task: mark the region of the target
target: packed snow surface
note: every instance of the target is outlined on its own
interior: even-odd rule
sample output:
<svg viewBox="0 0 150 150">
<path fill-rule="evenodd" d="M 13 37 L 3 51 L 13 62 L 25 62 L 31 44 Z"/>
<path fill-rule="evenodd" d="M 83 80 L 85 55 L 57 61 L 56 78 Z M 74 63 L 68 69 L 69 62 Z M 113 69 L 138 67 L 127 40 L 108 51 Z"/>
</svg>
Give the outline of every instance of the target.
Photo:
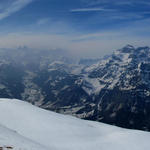
<svg viewBox="0 0 150 150">
<path fill-rule="evenodd" d="M 0 146 L 12 146 L 16 150 L 92 150 L 90 149 L 97 150 L 150 150 L 150 133 L 141 131 L 131 130 L 124 129 L 96 122 L 81 120 L 74 117 L 59 114 L 41 109 L 30 104 L 19 100 L 0 99 Z"/>
</svg>

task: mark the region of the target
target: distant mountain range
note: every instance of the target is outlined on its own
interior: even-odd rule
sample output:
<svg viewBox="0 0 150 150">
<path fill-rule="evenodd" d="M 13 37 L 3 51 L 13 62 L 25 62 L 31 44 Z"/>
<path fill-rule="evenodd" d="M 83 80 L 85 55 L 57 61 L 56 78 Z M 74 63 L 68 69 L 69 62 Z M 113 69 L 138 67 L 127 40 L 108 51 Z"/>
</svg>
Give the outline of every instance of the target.
<svg viewBox="0 0 150 150">
<path fill-rule="evenodd" d="M 83 59 L 76 63 L 72 62 L 72 57 L 66 57 L 65 52 L 60 50 L 53 51 L 43 50 L 44 51 L 36 50 L 31 50 L 27 48 L 21 49 L 0 49 L 0 97 L 5 98 L 15 98 L 24 100 L 42 108 L 65 114 L 70 114 L 80 118 L 99 121 L 123 127 L 150 131 L 150 47 L 143 47 L 135 48 L 130 45 L 124 46 L 124 48 L 117 50 L 111 55 L 102 59 Z"/>
</svg>

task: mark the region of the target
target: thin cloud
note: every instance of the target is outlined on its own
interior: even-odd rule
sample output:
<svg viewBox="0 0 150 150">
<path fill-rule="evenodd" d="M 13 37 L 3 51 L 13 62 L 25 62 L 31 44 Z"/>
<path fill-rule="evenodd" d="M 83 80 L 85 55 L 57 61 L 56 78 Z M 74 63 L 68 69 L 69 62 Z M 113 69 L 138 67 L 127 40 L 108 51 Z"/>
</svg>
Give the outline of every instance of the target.
<svg viewBox="0 0 150 150">
<path fill-rule="evenodd" d="M 1 20 L 7 17 L 20 10 L 27 5 L 33 1 L 34 0 L 14 0 L 14 1 L 10 3 L 3 8 L 3 6 L 1 6 L 0 19 Z"/>
<path fill-rule="evenodd" d="M 74 12 L 90 12 L 103 11 L 112 11 L 112 9 L 98 8 L 78 8 L 76 9 L 72 9 L 69 11 Z"/>
<path fill-rule="evenodd" d="M 47 24 L 50 20 L 50 18 L 41 18 L 43 19 L 39 19 L 37 22 L 38 25 L 43 25 Z"/>
<path fill-rule="evenodd" d="M 148 20 L 141 23 L 137 22 L 130 27 L 131 28 L 128 27 L 110 31 L 97 32 L 89 34 L 75 34 L 71 35 L 67 34 L 62 35 L 53 33 L 54 34 L 46 33 L 41 34 L 39 33 L 19 33 L 0 35 L 0 47 L 8 48 L 12 48 L 25 45 L 32 48 L 39 49 L 55 49 L 59 48 L 63 49 L 68 50 L 75 56 L 80 57 L 93 57 L 102 56 L 106 54 L 110 54 L 112 50 L 117 49 L 124 46 L 124 45 L 129 44 L 137 46 L 143 46 L 147 45 L 150 46 L 149 42 L 149 38 L 145 35 L 150 28 L 148 25 L 149 25 L 150 20 Z M 140 27 L 144 25 L 144 29 Z M 145 25 L 143 24 L 147 24 L 147 28 Z"/>
<path fill-rule="evenodd" d="M 128 6 L 126 5 L 130 6 L 134 6 L 135 4 L 150 5 L 150 2 L 147 0 L 141 0 L 143 1 L 139 0 L 128 0 L 124 1 L 120 0 L 82 0 L 85 4 L 89 6 L 104 5 L 117 5 L 115 6 L 119 5 L 117 6 L 121 5 L 121 6 L 125 5 Z"/>
</svg>

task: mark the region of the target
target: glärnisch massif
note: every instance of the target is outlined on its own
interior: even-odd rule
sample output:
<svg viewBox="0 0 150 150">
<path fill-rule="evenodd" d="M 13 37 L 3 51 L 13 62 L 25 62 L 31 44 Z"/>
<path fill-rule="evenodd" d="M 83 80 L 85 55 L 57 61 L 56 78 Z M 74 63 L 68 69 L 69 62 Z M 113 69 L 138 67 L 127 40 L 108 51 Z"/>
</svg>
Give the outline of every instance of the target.
<svg viewBox="0 0 150 150">
<path fill-rule="evenodd" d="M 87 60 L 80 60 L 79 62 L 72 63 L 71 57 L 65 57 L 65 52 L 60 50 L 51 51 L 45 50 L 32 50 L 27 48 L 9 49 L 0 49 L 0 98 L 15 98 L 30 102 L 35 105 L 46 109 L 65 114 L 70 114 L 80 118 L 99 121 L 127 128 L 145 130 L 150 131 L 150 47 L 143 47 L 135 48 L 130 45 L 124 46 L 124 48 L 117 50 L 111 55 L 103 59 Z"/>
</svg>

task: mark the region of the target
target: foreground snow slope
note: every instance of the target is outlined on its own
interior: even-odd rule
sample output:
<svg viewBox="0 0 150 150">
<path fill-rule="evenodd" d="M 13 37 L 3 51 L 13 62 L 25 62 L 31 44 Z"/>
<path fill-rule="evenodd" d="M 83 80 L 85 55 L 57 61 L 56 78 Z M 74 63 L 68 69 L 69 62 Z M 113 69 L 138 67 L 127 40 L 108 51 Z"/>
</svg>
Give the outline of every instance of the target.
<svg viewBox="0 0 150 150">
<path fill-rule="evenodd" d="M 10 140 L 11 139 L 16 140 L 16 143 L 23 139 L 27 138 L 26 141 L 30 141 L 30 143 L 37 143 L 37 149 L 41 146 L 41 150 L 47 147 L 48 150 L 92 150 L 90 149 L 99 150 L 130 150 L 128 149 L 135 150 L 150 150 L 150 144 L 149 142 L 150 138 L 150 133 L 140 131 L 128 130 L 96 122 L 87 121 L 78 119 L 70 116 L 66 116 L 55 113 L 38 108 L 27 103 L 22 101 L 16 100 L 0 99 L 0 123 L 2 126 L 0 126 L 0 132 L 5 133 L 6 126 L 10 132 Z M 0 144 L 4 144 L 2 138 L 7 139 L 4 134 L 0 135 Z M 15 143 L 8 139 L 7 143 L 5 144 L 15 145 Z M 24 148 L 28 150 L 32 150 L 32 149 Z M 23 142 L 24 146 L 27 143 Z M 9 130 L 15 130 L 15 132 Z M 16 138 L 12 138 L 13 135 Z M 34 146 L 33 144 L 33 149 L 34 150 Z M 2 125 L 4 127 L 4 131 Z"/>
<path fill-rule="evenodd" d="M 46 148 L 42 145 L 41 145 L 38 143 L 24 137 L 20 135 L 15 131 L 9 129 L 1 125 L 0 126 L 0 147 L 13 147 L 13 150 L 48 150 L 48 148 Z"/>
</svg>

